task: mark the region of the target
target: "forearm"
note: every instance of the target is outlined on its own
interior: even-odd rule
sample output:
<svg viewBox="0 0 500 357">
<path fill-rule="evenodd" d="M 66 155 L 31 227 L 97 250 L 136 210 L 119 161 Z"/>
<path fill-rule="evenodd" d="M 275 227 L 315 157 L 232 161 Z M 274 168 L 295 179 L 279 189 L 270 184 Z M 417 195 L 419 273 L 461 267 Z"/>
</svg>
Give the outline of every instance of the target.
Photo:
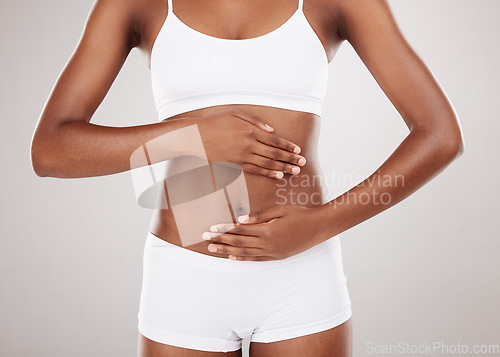
<svg viewBox="0 0 500 357">
<path fill-rule="evenodd" d="M 456 158 L 461 155 L 463 149 L 456 139 L 447 139 L 445 134 L 441 135 L 423 130 L 415 130 L 409 134 L 386 161 L 381 165 L 379 169 L 362 182 L 336 198 L 319 207 L 318 212 L 320 219 L 323 239 L 327 239 L 347 230 L 387 209 L 406 198 L 440 173 Z"/>
<path fill-rule="evenodd" d="M 144 148 L 150 143 L 161 144 L 160 154 L 151 155 L 149 165 L 175 157 L 188 154 L 191 147 L 185 138 L 175 138 L 175 135 L 165 135 L 195 123 L 195 118 L 180 118 L 174 120 L 144 125 L 128 127 L 109 127 L 82 121 L 71 121 L 65 122 L 52 129 L 39 130 L 34 135 L 31 148 L 32 165 L 37 175 L 44 177 L 73 178 L 99 176 L 123 172 L 131 169 L 131 157 L 136 150 Z"/>
</svg>

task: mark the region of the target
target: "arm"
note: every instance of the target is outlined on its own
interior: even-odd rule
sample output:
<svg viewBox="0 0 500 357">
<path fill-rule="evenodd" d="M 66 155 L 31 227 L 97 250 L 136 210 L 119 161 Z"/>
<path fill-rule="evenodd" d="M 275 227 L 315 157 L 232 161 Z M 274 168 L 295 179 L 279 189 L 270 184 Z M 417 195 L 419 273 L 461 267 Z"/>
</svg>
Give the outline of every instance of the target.
<svg viewBox="0 0 500 357">
<path fill-rule="evenodd" d="M 289 171 L 291 166 L 279 160 L 297 164 L 301 156 L 290 153 L 300 149 L 294 144 L 270 133 L 274 130 L 267 126 L 258 118 L 250 114 L 235 110 L 222 111 L 200 118 L 179 118 L 158 123 L 128 127 L 109 127 L 90 123 L 92 116 L 104 98 L 131 50 L 145 42 L 137 28 L 142 28 L 139 13 L 149 4 L 135 0 L 96 0 L 88 18 L 81 38 L 74 52 L 58 79 L 43 110 L 32 139 L 31 148 L 31 158 L 33 169 L 38 176 L 45 177 L 72 178 L 107 175 L 126 171 L 146 164 L 131 165 L 131 157 L 135 150 L 154 143 L 155 155 L 149 156 L 149 165 L 176 157 L 186 155 L 200 156 L 211 161 L 227 161 L 245 164 L 244 169 L 260 175 L 275 177 L 276 170 Z M 199 141 L 191 135 L 186 138 L 186 131 L 178 130 L 196 124 L 204 146 L 196 145 Z M 256 150 L 250 152 L 242 152 L 236 148 L 245 143 Z M 264 160 L 262 156 L 271 158 L 271 163 Z M 261 156 L 252 152 L 262 152 Z M 173 135 L 164 135 L 174 131 Z"/>
<path fill-rule="evenodd" d="M 464 145 L 458 117 L 444 92 L 430 71 L 406 41 L 397 26 L 386 0 L 351 0 L 341 2 L 341 25 L 338 33 L 351 44 L 384 92 L 401 115 L 409 129 L 410 133 L 378 170 L 358 185 L 321 207 L 318 221 L 323 232 L 322 240 L 334 236 L 366 220 L 403 200 L 439 174 L 455 159 L 463 153 Z"/>
<path fill-rule="evenodd" d="M 130 169 L 130 156 L 135 149 L 155 137 L 188 124 L 186 120 L 180 120 L 170 123 L 158 123 L 133 127 L 108 127 L 90 123 L 91 117 L 102 101 L 117 75 L 131 50 L 138 44 L 134 14 L 134 1 L 126 0 L 97 0 L 91 10 L 79 42 L 70 59 L 61 73 L 44 107 L 32 139 L 31 148 L 31 158 L 34 171 L 39 176 L 50 176 L 63 178 L 96 176 L 117 173 Z"/>
</svg>

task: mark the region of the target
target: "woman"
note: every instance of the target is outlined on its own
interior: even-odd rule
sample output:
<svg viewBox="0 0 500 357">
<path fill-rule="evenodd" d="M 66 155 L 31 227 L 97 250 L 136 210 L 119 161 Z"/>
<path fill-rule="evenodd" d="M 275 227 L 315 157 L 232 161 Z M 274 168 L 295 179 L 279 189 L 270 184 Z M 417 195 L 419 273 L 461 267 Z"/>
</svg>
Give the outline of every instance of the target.
<svg viewBox="0 0 500 357">
<path fill-rule="evenodd" d="M 339 234 L 402 200 L 429 181 L 463 152 L 463 140 L 456 112 L 432 74 L 403 38 L 385 0 L 305 0 L 210 2 L 187 0 L 96 0 L 78 46 L 58 80 L 43 111 L 32 141 L 32 164 L 37 175 L 66 178 L 106 175 L 168 162 L 149 229 L 144 254 L 144 270 L 139 317 L 139 356 L 241 356 L 241 338 L 250 337 L 250 356 L 352 356 L 351 308 L 342 267 Z M 332 201 L 326 201 L 322 184 L 310 179 L 321 176 L 316 149 L 327 78 L 327 66 L 343 41 L 348 40 L 408 125 L 410 133 L 374 175 Z M 108 91 L 131 49 L 136 47 L 149 57 L 154 95 L 160 122 L 148 125 L 115 128 L 91 124 L 90 119 Z M 386 184 L 389 177 L 395 183 L 402 176 L 405 184 Z"/>
</svg>

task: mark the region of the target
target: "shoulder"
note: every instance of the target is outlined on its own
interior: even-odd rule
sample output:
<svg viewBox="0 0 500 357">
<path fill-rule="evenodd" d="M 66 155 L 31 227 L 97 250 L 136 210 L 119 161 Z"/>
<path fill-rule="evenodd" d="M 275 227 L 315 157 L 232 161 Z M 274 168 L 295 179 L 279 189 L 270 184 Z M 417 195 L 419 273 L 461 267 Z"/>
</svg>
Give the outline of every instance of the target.
<svg viewBox="0 0 500 357">
<path fill-rule="evenodd" d="M 344 39 L 351 40 L 355 40 L 357 36 L 382 29 L 386 31 L 398 32 L 398 28 L 391 9 L 387 0 L 335 0 L 337 9 L 339 16 L 339 34 Z"/>
<path fill-rule="evenodd" d="M 92 7 L 89 17 L 89 21 L 100 19 L 107 21 L 109 25 L 118 27 L 125 31 L 130 43 L 130 47 L 135 47 L 140 43 L 141 35 L 141 31 L 145 23 L 147 23 L 147 11 L 157 0 L 95 0 Z"/>
</svg>

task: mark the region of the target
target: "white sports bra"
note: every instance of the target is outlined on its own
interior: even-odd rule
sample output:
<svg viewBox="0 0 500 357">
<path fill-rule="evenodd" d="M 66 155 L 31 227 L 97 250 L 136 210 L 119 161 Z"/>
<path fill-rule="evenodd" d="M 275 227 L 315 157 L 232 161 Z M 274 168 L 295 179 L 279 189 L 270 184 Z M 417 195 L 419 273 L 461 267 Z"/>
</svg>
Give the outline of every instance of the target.
<svg viewBox="0 0 500 357">
<path fill-rule="evenodd" d="M 151 75 L 154 100 L 160 121 L 177 114 L 211 106 L 230 104 L 249 104 L 274 107 L 311 113 L 321 116 L 321 112 L 328 80 L 328 60 L 323 45 L 303 13 L 303 0 L 299 0 L 298 8 L 288 20 L 273 31 L 257 37 L 242 39 L 227 39 L 211 36 L 193 29 L 181 21 L 173 11 L 172 0 L 168 0 L 168 11 L 167 16 L 155 40 L 151 53 Z"/>
</svg>

